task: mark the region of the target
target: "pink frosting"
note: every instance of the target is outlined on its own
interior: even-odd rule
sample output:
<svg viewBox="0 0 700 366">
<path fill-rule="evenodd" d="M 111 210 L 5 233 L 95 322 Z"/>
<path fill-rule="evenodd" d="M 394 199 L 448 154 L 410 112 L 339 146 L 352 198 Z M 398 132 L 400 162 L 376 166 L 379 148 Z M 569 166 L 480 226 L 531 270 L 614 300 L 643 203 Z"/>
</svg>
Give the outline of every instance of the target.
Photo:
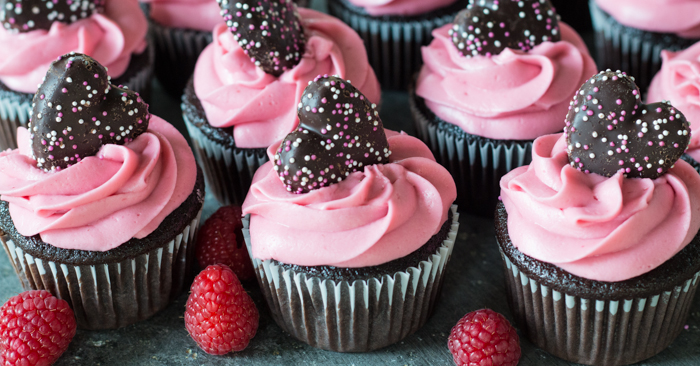
<svg viewBox="0 0 700 366">
<path fill-rule="evenodd" d="M 367 13 L 372 16 L 395 15 L 409 16 L 423 14 L 441 8 L 448 6 L 456 2 L 457 0 L 376 0 L 349 0 L 353 5 L 364 8 Z"/>
<path fill-rule="evenodd" d="M 216 0 L 140 0 L 141 2 L 150 3 L 150 7 L 149 14 L 150 18 L 159 24 L 167 27 L 178 28 L 191 29 L 203 31 L 212 31 L 216 25 L 223 22 L 219 5 Z"/>
<path fill-rule="evenodd" d="M 194 86 L 196 94 L 201 101 L 209 123 L 215 127 L 234 127 L 233 134 L 237 146 L 243 148 L 265 148 L 285 137 L 298 124 L 297 107 L 302 93 L 310 81 L 320 74 L 337 75 L 352 82 L 370 101 L 379 104 L 381 92 L 376 76 L 368 63 L 364 45 L 357 33 L 336 18 L 309 9 L 299 8 L 307 40 L 305 55 L 297 66 L 278 77 L 266 73 L 256 66 L 242 50 L 224 24 L 218 25 L 214 31 L 214 41 L 200 55 L 194 73 Z"/>
<path fill-rule="evenodd" d="M 308 266 L 325 265 L 341 267 L 364 267 L 382 264 L 409 254 L 419 248 L 438 232 L 447 218 L 447 212 L 456 197 L 456 187 L 448 171 L 436 163 L 431 152 L 422 142 L 408 135 L 387 131 L 388 141 L 392 153 L 389 164 L 367 166 L 364 170 L 353 173 L 342 182 L 303 194 L 294 194 L 286 191 L 269 161 L 256 172 L 251 188 L 243 206 L 243 213 L 251 215 L 250 229 L 253 254 L 258 259 L 275 259 L 284 263 Z M 268 154 L 273 154 L 278 144 L 268 149 Z"/>
<path fill-rule="evenodd" d="M 684 51 L 676 52 L 662 51 L 662 67 L 660 71 L 654 78 L 648 91 L 647 98 L 648 103 L 657 102 L 664 100 L 669 100 L 673 106 L 680 110 L 691 124 L 692 135 L 687 153 L 691 155 L 696 161 L 700 161 L 700 133 L 697 132 L 700 125 L 700 43 L 697 43 Z"/>
<path fill-rule="evenodd" d="M 565 137 L 561 134 L 540 137 L 533 143 L 533 164 L 515 169 L 501 179 L 501 197 L 508 213 L 508 229 L 513 245 L 525 254 L 541 261 L 551 263 L 575 275 L 593 280 L 610 282 L 627 280 L 650 271 L 675 255 L 691 241 L 700 227 L 700 175 L 686 162 L 679 160 L 668 173 L 657 179 L 624 178 L 621 172 L 609 178 L 594 174 L 586 174 L 571 167 L 568 163 Z"/>
<path fill-rule="evenodd" d="M 40 234 L 43 241 L 59 248 L 98 251 L 106 251 L 116 247 L 132 238 L 144 238 L 158 227 L 162 221 L 192 193 L 196 178 L 196 167 L 193 155 L 184 137 L 170 124 L 155 116 L 151 117 L 148 131 L 126 145 L 104 145 L 96 156 L 88 157 L 68 168 L 57 172 L 47 172 L 36 168 L 36 161 L 32 159 L 31 140 L 27 130 L 20 127 L 18 131 L 18 149 L 0 153 L 0 193 L 2 200 L 9 202 L 10 214 L 18 232 L 26 237 Z"/>
<path fill-rule="evenodd" d="M 665 33 L 673 33 L 684 38 L 700 38 L 700 1 L 696 0 L 596 0 L 597 5 L 621 24 L 634 28 L 649 31 Z"/>
<path fill-rule="evenodd" d="M 426 106 L 440 118 L 461 128 L 468 133 L 495 139 L 526 140 L 562 130 L 569 103 L 577 89 L 591 76 L 597 72 L 597 68 L 583 41 L 574 30 L 560 21 L 562 42 L 544 42 L 528 52 L 506 49 L 495 57 L 477 56 L 469 59 L 460 55 L 448 34 L 451 23 L 433 31 L 434 41 L 422 50 L 424 64 L 419 75 L 416 91 L 417 95 L 425 99 Z"/>
<path fill-rule="evenodd" d="M 147 22 L 136 0 L 107 0 L 104 14 L 96 14 L 68 25 L 61 22 L 54 22 L 50 30 L 36 30 L 25 33 L 11 33 L 0 26 L 0 81 L 13 90 L 26 93 L 35 93 L 51 63 L 64 53 L 77 52 L 90 55 L 107 68 L 109 76 L 116 78 L 123 74 L 127 68 L 132 54 L 142 53 L 146 46 Z"/>
</svg>

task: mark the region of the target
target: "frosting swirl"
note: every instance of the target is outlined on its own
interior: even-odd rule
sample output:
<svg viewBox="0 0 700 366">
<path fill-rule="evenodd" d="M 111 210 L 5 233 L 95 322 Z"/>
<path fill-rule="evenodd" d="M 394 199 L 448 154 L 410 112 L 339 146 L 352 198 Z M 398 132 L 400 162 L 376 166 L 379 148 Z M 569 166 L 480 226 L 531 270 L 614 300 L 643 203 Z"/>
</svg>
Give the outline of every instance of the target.
<svg viewBox="0 0 700 366">
<path fill-rule="evenodd" d="M 663 60 L 661 69 L 653 79 L 647 94 L 648 103 L 669 100 L 671 104 L 683 112 L 690 124 L 691 130 L 695 130 L 689 144 L 687 153 L 693 157 L 696 161 L 700 161 L 700 134 L 696 130 L 700 122 L 700 42 L 685 50 L 677 52 L 662 51 L 661 55 Z"/>
<path fill-rule="evenodd" d="M 339 183 L 303 194 L 288 193 L 269 162 L 262 166 L 256 173 L 249 193 L 243 205 L 243 213 L 251 215 L 250 230 L 253 255 L 261 259 L 274 259 L 284 263 L 307 266 L 326 265 L 349 268 L 379 265 L 407 255 L 419 248 L 438 232 L 447 218 L 448 209 L 456 197 L 456 187 L 448 171 L 436 163 L 430 150 L 415 137 L 386 130 L 391 153 L 390 164 L 366 166 L 364 171 L 355 172 Z M 274 153 L 279 143 L 269 148 L 267 153 Z"/>
<path fill-rule="evenodd" d="M 460 55 L 448 34 L 451 23 L 433 31 L 434 41 L 422 50 L 424 63 L 417 81 L 416 94 L 425 99 L 426 106 L 440 118 L 461 128 L 468 133 L 495 139 L 526 140 L 562 130 L 569 103 L 576 90 L 598 70 L 583 41 L 572 28 L 560 21 L 561 41 L 540 43 L 528 52 L 506 49 L 498 55 L 490 57 L 482 56 L 467 58 Z"/>
<path fill-rule="evenodd" d="M 201 102 L 209 122 L 212 126 L 221 128 L 234 127 L 233 134 L 236 146 L 243 148 L 265 148 L 283 139 L 298 123 L 296 108 L 305 87 L 318 75 L 337 75 L 352 82 L 371 101 L 378 104 L 381 97 L 380 86 L 372 69 L 369 65 L 363 42 L 357 33 L 336 18 L 305 8 L 298 8 L 307 39 L 306 50 L 300 63 L 277 78 L 259 69 L 242 50 L 224 23 L 214 29 L 214 42 L 205 48 L 198 60 L 194 74 L 195 93 Z"/>
<path fill-rule="evenodd" d="M 220 8 L 218 3 L 213 0 L 140 0 L 141 2 L 150 4 L 149 17 L 158 24 L 168 27 L 177 28 L 192 29 L 202 31 L 212 31 L 217 24 L 223 23 L 223 19 L 220 13 Z"/>
<path fill-rule="evenodd" d="M 19 233 L 25 236 L 40 234 L 43 241 L 59 248 L 98 251 L 106 251 L 116 247 L 132 238 L 144 238 L 158 227 L 162 221 L 192 193 L 196 179 L 196 166 L 193 155 L 184 137 L 170 124 L 155 116 L 151 116 L 148 131 L 126 145 L 104 145 L 96 156 L 87 157 L 71 167 L 55 172 L 46 172 L 36 167 L 36 162 L 32 157 L 31 141 L 28 130 L 18 128 L 18 149 L 0 153 L 0 198 L 8 202 L 11 217 Z"/>
<path fill-rule="evenodd" d="M 429 1 L 419 0 L 347 0 L 354 5 L 364 8 L 367 13 L 372 16 L 394 15 L 409 16 L 426 13 L 440 8 L 448 6 L 456 2 L 458 0 L 433 0 Z"/>
<path fill-rule="evenodd" d="M 637 29 L 663 33 L 672 33 L 684 38 L 700 38 L 700 2 L 696 0 L 596 0 L 597 5 L 621 24 Z"/>
<path fill-rule="evenodd" d="M 627 280 L 645 273 L 657 267 L 680 251 L 693 239 L 700 228 L 700 177 L 690 165 L 680 159 L 665 175 L 656 179 L 626 178 L 620 173 L 608 178 L 595 174 L 587 174 L 579 171 L 569 165 L 565 137 L 561 134 L 542 136 L 534 141 L 532 165 L 516 168 L 501 179 L 501 197 L 508 213 L 508 231 L 514 246 L 523 253 L 536 259 L 553 264 L 575 275 L 593 280 L 610 282 Z"/>
<path fill-rule="evenodd" d="M 90 55 L 107 68 L 109 76 L 113 78 L 121 76 L 127 68 L 132 54 L 142 53 L 146 47 L 147 22 L 136 0 L 108 0 L 105 5 L 104 14 L 96 14 L 70 24 L 55 22 L 48 31 L 40 29 L 24 33 L 12 33 L 0 27 L 0 81 L 13 90 L 26 93 L 34 93 L 42 81 L 51 62 L 61 55 L 73 52 Z"/>
</svg>

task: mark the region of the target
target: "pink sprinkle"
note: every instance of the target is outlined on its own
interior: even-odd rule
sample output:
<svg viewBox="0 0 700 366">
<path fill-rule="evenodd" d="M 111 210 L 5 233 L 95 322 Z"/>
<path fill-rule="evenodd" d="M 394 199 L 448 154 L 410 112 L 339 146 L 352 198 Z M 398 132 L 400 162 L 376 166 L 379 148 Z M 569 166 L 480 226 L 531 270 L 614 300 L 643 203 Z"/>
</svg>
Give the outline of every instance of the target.
<svg viewBox="0 0 700 366">
<path fill-rule="evenodd" d="M 622 160 L 620 160 L 619 163 L 619 165 L 624 165 L 624 161 Z"/>
<path fill-rule="evenodd" d="M 617 105 L 621 105 L 622 104 L 622 100 L 621 99 L 617 99 L 616 102 Z"/>
</svg>

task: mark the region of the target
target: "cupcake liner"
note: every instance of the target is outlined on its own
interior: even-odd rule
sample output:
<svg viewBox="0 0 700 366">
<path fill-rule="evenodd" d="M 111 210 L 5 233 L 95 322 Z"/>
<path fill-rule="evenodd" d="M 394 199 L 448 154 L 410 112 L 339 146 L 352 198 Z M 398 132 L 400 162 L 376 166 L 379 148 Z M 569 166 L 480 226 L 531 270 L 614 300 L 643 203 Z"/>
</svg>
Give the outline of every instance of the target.
<svg viewBox="0 0 700 366">
<path fill-rule="evenodd" d="M 661 55 L 662 50 L 676 51 L 689 47 L 699 40 L 685 39 L 672 34 L 649 32 L 625 26 L 619 23 L 613 18 L 598 7 L 594 0 L 589 0 L 590 12 L 595 33 L 595 39 L 597 54 L 597 64 L 600 69 L 621 70 L 634 77 L 636 83 L 642 92 L 646 91 L 653 78 L 660 69 L 662 64 Z"/>
<path fill-rule="evenodd" d="M 506 284 L 511 310 L 521 329 L 536 346 L 558 357 L 573 362 L 592 365 L 607 366 L 632 364 L 653 356 L 669 346 L 681 331 L 686 320 L 700 279 L 700 272 L 695 273 L 688 279 L 669 290 L 653 294 L 648 297 L 619 300 L 606 300 L 588 299 L 554 290 L 525 274 L 500 251 L 505 264 Z"/>
<path fill-rule="evenodd" d="M 0 151 L 17 148 L 16 133 L 18 127 L 26 127 L 31 116 L 32 110 L 32 102 L 34 94 L 18 92 L 10 90 L 3 86 L 5 88 L 0 90 Z M 137 92 L 146 100 L 150 100 L 151 90 L 151 82 L 153 71 L 154 48 L 149 46 L 145 52 L 148 52 L 148 58 L 147 65 L 136 72 L 126 81 L 120 79 L 115 79 L 115 83 L 123 83 L 131 89 Z"/>
<path fill-rule="evenodd" d="M 421 47 L 430 43 L 433 30 L 453 21 L 458 11 L 466 7 L 466 1 L 459 0 L 454 4 L 443 10 L 434 11 L 434 17 L 424 16 L 409 17 L 393 20 L 400 17 L 373 17 L 350 8 L 341 0 L 329 0 L 328 5 L 329 13 L 340 19 L 358 33 L 364 42 L 370 63 L 384 89 L 406 89 L 411 81 L 413 74 L 419 71 L 422 64 Z"/>
<path fill-rule="evenodd" d="M 457 202 L 464 212 L 485 216 L 492 217 L 495 208 L 500 194 L 500 178 L 513 169 L 530 163 L 532 159 L 531 154 L 533 140 L 498 140 L 486 138 L 466 133 L 458 127 L 443 121 L 436 122 L 437 117 L 425 115 L 427 110 L 422 100 L 411 91 L 409 100 L 409 104 L 416 128 L 416 134 L 432 151 L 438 163 L 442 165 L 450 172 L 456 183 L 458 195 Z"/>
<path fill-rule="evenodd" d="M 32 110 L 32 104 L 31 99 L 27 100 L 23 100 L 21 93 L 15 93 L 11 96 L 7 96 L 13 92 L 3 92 L 4 98 L 0 98 L 0 151 L 17 148 L 16 136 L 17 132 L 17 128 L 21 126 L 26 127 L 31 116 Z"/>
<path fill-rule="evenodd" d="M 217 200 L 224 205 L 241 205 L 250 187 L 255 171 L 269 160 L 267 155 L 263 149 L 247 149 L 232 147 L 227 147 L 210 139 L 204 134 L 189 119 L 185 112 L 183 118 L 192 142 L 193 152 L 204 172 L 207 187 Z"/>
<path fill-rule="evenodd" d="M 244 218 L 243 234 L 254 265 L 261 289 L 274 319 L 280 327 L 298 339 L 315 347 L 338 352 L 364 352 L 378 349 L 399 341 L 420 328 L 432 313 L 436 300 L 440 293 L 444 273 L 453 249 L 459 225 L 457 206 L 452 206 L 452 224 L 447 238 L 439 249 L 427 261 L 422 261 L 418 267 L 411 267 L 402 272 L 362 281 L 337 281 L 308 276 L 302 273 L 280 267 L 271 260 L 259 260 L 252 256 L 249 228 L 249 215 Z"/>
<path fill-rule="evenodd" d="M 700 173 L 700 163 L 698 162 L 692 157 L 688 154 L 683 154 L 681 157 L 681 159 L 685 161 L 691 165 L 694 169 Z"/>
<path fill-rule="evenodd" d="M 167 92 L 177 96 L 181 95 L 190 77 L 193 73 L 199 55 L 207 45 L 212 42 L 212 33 L 198 30 L 165 27 L 150 20 L 149 31 L 155 47 L 155 72 L 156 76 Z"/>
<path fill-rule="evenodd" d="M 194 263 L 195 246 L 194 241 L 201 213 L 201 209 L 195 219 L 179 234 L 172 240 L 148 252 L 120 262 L 91 265 L 74 265 L 40 259 L 25 252 L 6 235 L 0 236 L 1 241 L 25 290 L 46 290 L 69 303 L 75 314 L 78 327 L 85 329 L 110 329 L 122 327 L 148 318 L 164 308 L 184 290 L 187 279 L 191 276 Z"/>
</svg>

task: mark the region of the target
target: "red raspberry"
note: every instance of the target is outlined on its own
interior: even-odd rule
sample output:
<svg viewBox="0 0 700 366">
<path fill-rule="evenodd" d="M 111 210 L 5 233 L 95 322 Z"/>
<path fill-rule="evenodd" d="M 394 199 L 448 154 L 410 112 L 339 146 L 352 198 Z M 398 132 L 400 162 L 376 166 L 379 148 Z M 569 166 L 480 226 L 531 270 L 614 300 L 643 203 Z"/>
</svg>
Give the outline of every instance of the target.
<svg viewBox="0 0 700 366">
<path fill-rule="evenodd" d="M 258 327 L 259 313 L 254 303 L 231 269 L 224 265 L 213 265 L 208 267 L 195 278 L 186 306 L 185 319 L 186 328 L 193 339 L 207 353 L 217 355 L 225 354 L 232 351 L 240 351 L 246 348 L 249 342 L 255 335 Z"/>
<path fill-rule="evenodd" d="M 243 239 L 241 218 L 242 214 L 241 208 L 237 206 L 225 206 L 218 209 L 204 224 L 199 231 L 196 254 L 200 268 L 205 268 L 210 265 L 217 264 L 224 264 L 231 268 L 240 280 L 245 282 L 255 278 L 253 266 Z"/>
<path fill-rule="evenodd" d="M 482 309 L 466 314 L 452 329 L 448 341 L 448 347 L 452 353 L 455 364 L 459 366 L 517 366 L 521 353 L 518 336 L 515 329 L 504 316 L 490 309 Z"/>
<path fill-rule="evenodd" d="M 56 361 L 67 348 L 76 332 L 76 323 L 73 312 L 66 301 L 55 297 L 45 290 L 27 291 L 11 298 L 0 308 L 0 365 L 5 366 L 15 365 L 38 366 L 49 365 Z"/>
</svg>

